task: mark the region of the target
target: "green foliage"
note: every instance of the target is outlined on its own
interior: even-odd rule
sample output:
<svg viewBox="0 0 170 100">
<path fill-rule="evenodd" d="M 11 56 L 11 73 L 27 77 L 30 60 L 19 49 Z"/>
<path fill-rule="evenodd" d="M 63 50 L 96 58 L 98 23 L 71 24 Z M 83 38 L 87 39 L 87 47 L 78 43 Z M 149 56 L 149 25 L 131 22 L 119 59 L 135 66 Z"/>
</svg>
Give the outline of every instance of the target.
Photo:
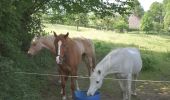
<svg viewBox="0 0 170 100">
<path fill-rule="evenodd" d="M 155 2 L 153 2 L 151 6 L 149 11 L 145 13 L 145 17 L 144 15 L 142 19 L 141 28 L 142 30 L 147 32 L 148 33 L 150 31 L 154 31 L 154 33 L 160 33 L 162 34 L 167 32 L 168 30 L 169 32 L 169 17 L 170 1 L 168 0 L 164 0 L 163 3 Z"/>
<path fill-rule="evenodd" d="M 163 4 L 158 2 L 153 2 L 150 8 L 150 12 L 148 13 L 151 13 L 151 17 L 152 16 L 154 21 L 157 22 L 162 23 L 163 19 Z"/>
<path fill-rule="evenodd" d="M 170 5 L 170 0 L 163 0 L 163 3 L 165 12 L 169 11 L 170 8 L 169 3 Z"/>
<path fill-rule="evenodd" d="M 144 14 L 144 10 L 141 5 L 139 1 L 138 0 L 134 0 L 134 6 L 135 6 L 133 10 L 132 10 L 135 15 L 141 18 Z"/>
<path fill-rule="evenodd" d="M 145 31 L 147 33 L 151 30 L 153 29 L 153 19 L 148 11 L 147 14 L 146 12 L 142 18 L 141 23 L 141 30 Z"/>
<path fill-rule="evenodd" d="M 168 12 L 167 12 L 164 18 L 164 28 L 168 31 L 170 32 L 170 11 Z"/>
<path fill-rule="evenodd" d="M 107 43 L 103 41 L 96 40 L 94 41 L 95 43 L 95 50 L 97 51 L 95 51 L 97 55 L 96 54 L 96 58 L 101 58 L 98 60 L 101 60 L 106 54 L 107 56 L 108 51 L 109 53 L 110 51 L 113 47 L 112 45 L 114 44 L 110 43 Z"/>
<path fill-rule="evenodd" d="M 163 24 L 158 22 L 153 22 L 153 30 L 156 32 L 160 33 L 161 32 L 163 28 Z"/>
<path fill-rule="evenodd" d="M 120 1 L 116 1 L 113 3 L 108 2 L 106 1 L 104 2 L 99 0 L 87 1 L 79 1 L 71 0 L 67 2 L 62 0 L 57 0 L 59 1 L 54 0 L 50 0 L 48 7 L 49 11 L 47 11 L 47 15 L 51 16 L 50 17 L 49 20 L 50 18 L 51 23 L 63 24 L 70 25 L 76 25 L 78 30 L 78 26 L 86 26 L 91 27 L 91 23 L 89 26 L 88 24 L 90 19 L 88 19 L 88 15 L 87 17 L 88 12 L 92 13 L 97 17 L 94 21 L 92 26 L 94 26 L 101 29 L 103 28 L 107 30 L 110 29 L 112 29 L 112 21 L 109 20 L 112 18 L 107 18 L 111 16 L 111 17 L 117 12 L 121 14 L 129 14 L 133 5 L 134 2 L 131 0 Z M 101 22 L 97 21 L 97 20 L 101 20 L 102 18 L 102 21 Z M 98 25 L 100 26 L 97 26 Z"/>
<path fill-rule="evenodd" d="M 14 72 L 28 72 L 35 73 L 33 72 L 42 73 L 48 73 L 49 69 L 53 69 L 55 65 L 54 59 L 46 52 L 41 52 L 40 54 L 33 58 L 29 58 L 25 56 L 26 55 L 21 52 L 15 52 L 15 56 L 12 57 L 14 58 L 1 57 L 0 55 L 0 71 L 1 75 L 0 77 L 1 81 L 0 85 L 1 84 L 0 88 L 2 92 L 0 94 L 0 99 L 2 100 L 6 99 L 11 100 L 26 100 L 30 99 L 34 100 L 41 99 L 42 95 L 41 93 L 42 89 L 46 88 L 47 87 L 47 83 L 48 81 L 46 77 L 39 76 L 33 75 L 22 74 L 16 73 Z M 11 59 L 15 59 L 16 60 L 11 60 Z"/>
<path fill-rule="evenodd" d="M 126 21 L 125 22 L 124 18 L 121 18 L 117 19 L 117 20 L 114 25 L 113 24 L 114 29 L 118 30 L 118 32 L 124 32 L 124 30 L 128 30 L 128 25 Z"/>
<path fill-rule="evenodd" d="M 121 13 L 125 13 L 129 10 L 132 5 L 131 0 L 128 0 L 124 2 L 116 1 L 120 4 L 118 7 L 116 4 L 104 3 L 97 0 L 87 0 L 79 1 L 71 0 L 67 1 L 63 0 L 1 0 L 0 5 L 0 63 L 0 90 L 4 92 L 0 92 L 0 100 L 34 100 L 43 99 L 41 93 L 43 88 L 47 88 L 48 78 L 46 77 L 24 75 L 25 74 L 15 74 L 16 71 L 47 73 L 53 71 L 55 66 L 54 58 L 50 54 L 45 51 L 36 56 L 32 59 L 27 57 L 26 52 L 29 46 L 31 40 L 34 35 L 40 35 L 44 33 L 42 29 L 41 17 L 45 13 L 50 15 L 51 13 L 50 9 L 55 10 L 61 15 L 56 15 L 53 18 L 61 19 L 63 14 L 72 14 L 86 13 L 89 11 L 94 11 L 98 15 L 105 16 L 108 14 L 112 15 L 113 11 L 116 11 Z M 127 9 L 122 5 L 126 5 Z M 82 14 L 81 17 L 85 17 Z M 51 21 L 55 20 L 57 19 L 53 19 Z M 83 23 L 85 22 L 80 22 Z"/>
<path fill-rule="evenodd" d="M 155 61 L 154 57 L 151 56 L 153 55 L 143 54 L 142 56 L 142 60 L 143 64 L 142 71 L 153 71 L 154 69 L 154 64 L 156 63 L 156 59 Z"/>
</svg>

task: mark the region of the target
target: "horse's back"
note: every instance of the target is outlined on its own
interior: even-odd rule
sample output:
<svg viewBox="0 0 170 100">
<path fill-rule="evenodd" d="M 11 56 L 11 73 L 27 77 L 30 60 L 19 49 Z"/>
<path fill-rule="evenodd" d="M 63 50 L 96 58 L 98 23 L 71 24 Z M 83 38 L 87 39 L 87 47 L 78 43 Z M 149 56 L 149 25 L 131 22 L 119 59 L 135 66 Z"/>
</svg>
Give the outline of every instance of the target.
<svg viewBox="0 0 170 100">
<path fill-rule="evenodd" d="M 92 40 L 85 38 L 73 38 L 73 39 L 76 43 L 82 54 L 85 53 L 94 53 L 94 45 L 92 41 Z"/>
<path fill-rule="evenodd" d="M 140 72 L 140 71 L 142 67 L 142 61 L 141 57 L 140 52 L 137 48 L 124 48 L 123 51 L 125 53 L 127 61 L 129 61 L 131 64 L 132 69 L 132 73 L 136 73 Z"/>
<path fill-rule="evenodd" d="M 142 62 L 139 50 L 136 48 L 132 48 L 128 47 L 130 48 L 120 48 L 112 51 L 112 55 L 118 59 L 119 59 L 118 63 L 120 64 L 118 65 L 122 65 L 120 67 L 121 71 L 129 73 L 136 73 L 140 72 L 140 71 L 142 67 Z"/>
</svg>

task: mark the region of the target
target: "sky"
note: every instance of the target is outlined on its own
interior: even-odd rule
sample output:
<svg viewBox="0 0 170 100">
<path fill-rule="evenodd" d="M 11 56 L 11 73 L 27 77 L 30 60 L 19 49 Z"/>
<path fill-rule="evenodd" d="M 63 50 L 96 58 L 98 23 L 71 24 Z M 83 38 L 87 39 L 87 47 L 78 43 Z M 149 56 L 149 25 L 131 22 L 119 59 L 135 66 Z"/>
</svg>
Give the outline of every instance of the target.
<svg viewBox="0 0 170 100">
<path fill-rule="evenodd" d="M 163 0 L 138 0 L 143 8 L 144 8 L 145 11 L 149 10 L 150 5 L 154 2 L 156 1 L 159 2 L 163 2 Z"/>
<path fill-rule="evenodd" d="M 138 0 L 143 8 L 144 8 L 145 11 L 149 10 L 151 4 L 156 1 L 159 2 L 163 2 L 163 0 Z M 103 1 L 108 1 L 113 3 L 115 0 L 105 0 Z M 122 1 L 123 1 L 124 0 L 122 0 Z"/>
</svg>

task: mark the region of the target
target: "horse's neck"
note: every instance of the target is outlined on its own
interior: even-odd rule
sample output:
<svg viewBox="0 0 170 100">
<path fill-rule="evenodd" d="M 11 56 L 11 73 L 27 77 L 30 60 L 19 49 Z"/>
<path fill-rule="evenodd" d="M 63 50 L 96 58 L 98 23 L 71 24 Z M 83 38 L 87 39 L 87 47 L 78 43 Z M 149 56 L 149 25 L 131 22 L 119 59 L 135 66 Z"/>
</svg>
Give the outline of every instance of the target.
<svg viewBox="0 0 170 100">
<path fill-rule="evenodd" d="M 49 37 L 45 36 L 47 37 L 42 37 L 41 39 L 41 43 L 42 43 L 44 48 L 48 49 L 53 53 L 55 53 L 55 48 L 53 42 L 54 44 L 54 39 L 56 39 L 52 36 L 47 36 Z"/>
<path fill-rule="evenodd" d="M 115 62 L 112 57 L 110 56 L 112 55 L 108 55 L 101 61 L 102 62 L 97 65 L 97 66 L 101 67 L 98 69 L 102 69 L 100 70 L 104 72 L 103 73 L 104 77 L 108 75 L 109 74 L 113 74 L 118 73 L 118 72 L 117 68 L 118 70 L 117 66 L 118 67 L 116 64 L 116 60 Z"/>
<path fill-rule="evenodd" d="M 73 47 L 77 46 L 75 40 L 70 38 L 69 37 L 66 44 L 68 44 L 68 48 L 67 49 L 72 51 L 73 52 L 77 50 L 78 49 L 74 50 L 75 48 Z"/>
</svg>

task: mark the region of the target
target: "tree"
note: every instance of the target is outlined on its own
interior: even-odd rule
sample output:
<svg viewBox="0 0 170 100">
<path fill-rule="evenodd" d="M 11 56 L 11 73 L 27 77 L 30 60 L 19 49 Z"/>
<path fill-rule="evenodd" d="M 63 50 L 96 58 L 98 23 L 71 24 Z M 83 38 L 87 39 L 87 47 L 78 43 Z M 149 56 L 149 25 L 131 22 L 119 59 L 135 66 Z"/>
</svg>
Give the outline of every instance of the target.
<svg viewBox="0 0 170 100">
<path fill-rule="evenodd" d="M 163 25 L 164 23 L 164 28 L 166 31 L 170 31 L 170 10 L 169 12 L 170 6 L 170 0 L 165 0 L 163 1 L 164 9 L 164 20 Z"/>
<path fill-rule="evenodd" d="M 142 18 L 141 23 L 141 30 L 145 31 L 147 33 L 151 30 L 153 29 L 153 19 L 149 11 L 147 12 L 146 12 Z"/>
<path fill-rule="evenodd" d="M 114 20 L 116 20 L 115 24 L 113 24 L 114 29 L 115 29 L 119 32 L 125 32 L 123 31 L 128 29 L 128 25 L 126 21 L 124 20 L 126 19 L 121 16 L 119 16 L 119 17 Z"/>
<path fill-rule="evenodd" d="M 87 26 L 88 22 L 87 15 L 88 14 L 82 13 L 78 14 L 75 14 L 75 20 L 77 28 L 77 32 L 78 31 L 78 27 L 81 26 Z"/>
<path fill-rule="evenodd" d="M 114 16 L 105 16 L 103 19 L 103 23 L 106 30 L 113 30 L 113 24 L 115 24 L 115 20 Z"/>
<path fill-rule="evenodd" d="M 164 26 L 165 30 L 170 31 L 170 12 L 166 12 L 166 14 L 164 18 Z"/>
<path fill-rule="evenodd" d="M 31 72 L 36 70 L 41 72 L 50 65 L 52 60 L 50 59 L 50 63 L 46 64 L 42 61 L 38 64 L 34 58 L 34 60 L 28 59 L 27 55 L 26 55 L 25 51 L 27 51 L 29 45 L 32 38 L 35 34 L 39 35 L 43 33 L 41 19 L 42 14 L 46 13 L 51 14 L 51 11 L 55 10 L 59 12 L 60 16 L 64 13 L 69 14 L 87 12 L 92 11 L 99 15 L 104 16 L 108 14 L 112 14 L 113 11 L 123 13 L 127 13 L 126 9 L 132 5 L 131 0 L 127 0 L 124 2 L 120 1 L 120 5 L 101 2 L 101 0 L 1 0 L 0 3 L 0 59 L 0 82 L 4 85 L 0 87 L 1 92 L 0 95 L 0 100 L 6 99 L 11 100 L 25 100 L 31 98 L 31 100 L 37 100 L 37 98 L 42 99 L 38 92 L 41 91 L 39 83 L 40 84 L 45 82 L 42 78 L 28 77 L 25 78 L 24 76 L 20 75 L 19 76 L 13 73 L 17 71 L 29 71 Z M 47 59 L 49 55 L 44 58 Z M 46 84 L 42 85 L 43 86 Z"/>
<path fill-rule="evenodd" d="M 138 0 L 134 0 L 134 9 L 132 11 L 134 14 L 135 15 L 141 18 L 144 14 L 144 10 L 142 6 L 141 6 L 139 1 Z"/>
<path fill-rule="evenodd" d="M 170 0 L 163 0 L 163 6 L 165 11 L 169 11 L 170 7 L 169 5 L 170 1 Z"/>
<path fill-rule="evenodd" d="M 151 16 L 152 16 L 154 21 L 157 22 L 162 23 L 163 21 L 163 4 L 158 2 L 153 2 L 151 5 L 150 10 Z"/>
</svg>

